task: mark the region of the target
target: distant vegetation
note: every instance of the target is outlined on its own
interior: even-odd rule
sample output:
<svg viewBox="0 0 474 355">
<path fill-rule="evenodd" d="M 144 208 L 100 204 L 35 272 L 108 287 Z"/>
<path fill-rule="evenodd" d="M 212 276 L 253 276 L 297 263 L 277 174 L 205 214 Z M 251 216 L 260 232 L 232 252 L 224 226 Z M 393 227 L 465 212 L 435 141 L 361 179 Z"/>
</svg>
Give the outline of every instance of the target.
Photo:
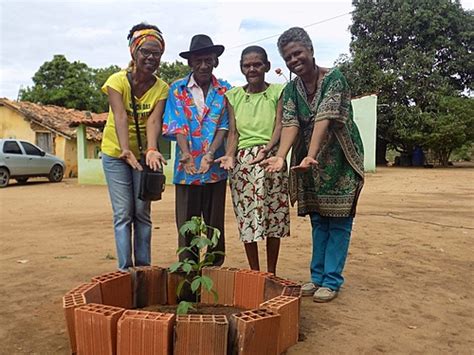
<svg viewBox="0 0 474 355">
<path fill-rule="evenodd" d="M 383 163 L 387 147 L 409 156 L 417 146 L 431 151 L 442 165 L 446 165 L 453 150 L 467 152 L 474 142 L 474 109 L 472 76 L 474 72 L 474 63 L 472 56 L 474 41 L 474 23 L 473 12 L 464 10 L 457 0 L 354 0 L 353 22 L 350 28 L 352 39 L 350 47 L 351 56 L 340 56 L 338 63 L 349 80 L 354 96 L 374 93 L 378 95 L 377 151 L 378 163 Z"/>
<path fill-rule="evenodd" d="M 28 101 L 41 104 L 48 104 L 81 110 L 86 110 L 98 113 L 106 112 L 108 108 L 107 96 L 102 93 L 100 89 L 110 75 L 122 69 L 115 65 L 104 68 L 90 68 L 87 64 L 77 61 L 69 62 L 64 55 L 55 55 L 51 61 L 47 61 L 41 65 L 32 78 L 34 85 L 25 89 L 21 90 L 19 96 L 21 101 Z M 188 66 L 177 61 L 173 63 L 162 62 L 160 68 L 160 77 L 168 83 L 170 83 L 188 73 L 190 70 Z"/>
</svg>

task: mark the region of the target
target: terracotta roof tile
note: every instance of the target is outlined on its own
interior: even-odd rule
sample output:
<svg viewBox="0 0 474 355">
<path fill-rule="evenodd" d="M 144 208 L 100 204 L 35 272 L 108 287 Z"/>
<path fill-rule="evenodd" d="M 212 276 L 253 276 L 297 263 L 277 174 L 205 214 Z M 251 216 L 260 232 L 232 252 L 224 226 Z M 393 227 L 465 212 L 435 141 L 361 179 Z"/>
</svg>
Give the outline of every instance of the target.
<svg viewBox="0 0 474 355">
<path fill-rule="evenodd" d="M 45 128 L 59 133 L 67 137 L 72 138 L 76 138 L 76 132 L 74 123 L 90 120 L 97 122 L 105 122 L 107 117 L 107 113 L 99 114 L 91 113 L 87 111 L 83 111 L 50 105 L 44 105 L 23 101 L 12 101 L 5 98 L 0 98 L 0 106 L 7 106 L 21 114 L 27 119 Z M 87 128 L 87 139 L 91 140 L 100 141 L 103 136 L 100 130 L 92 127 L 103 127 L 103 125 L 97 124 Z"/>
</svg>

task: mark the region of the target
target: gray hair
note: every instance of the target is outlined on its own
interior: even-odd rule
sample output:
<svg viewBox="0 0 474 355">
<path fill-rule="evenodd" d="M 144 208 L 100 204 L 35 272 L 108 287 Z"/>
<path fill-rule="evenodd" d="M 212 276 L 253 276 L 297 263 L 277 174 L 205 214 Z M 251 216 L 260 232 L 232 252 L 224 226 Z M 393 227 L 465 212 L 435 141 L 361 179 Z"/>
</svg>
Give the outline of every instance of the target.
<svg viewBox="0 0 474 355">
<path fill-rule="evenodd" d="M 313 45 L 311 40 L 307 32 L 303 28 L 299 27 L 292 27 L 284 32 L 278 39 L 277 45 L 280 55 L 283 55 L 283 49 L 288 43 L 293 42 L 297 42 L 301 43 L 304 47 L 308 48 L 313 54 L 314 52 Z"/>
</svg>

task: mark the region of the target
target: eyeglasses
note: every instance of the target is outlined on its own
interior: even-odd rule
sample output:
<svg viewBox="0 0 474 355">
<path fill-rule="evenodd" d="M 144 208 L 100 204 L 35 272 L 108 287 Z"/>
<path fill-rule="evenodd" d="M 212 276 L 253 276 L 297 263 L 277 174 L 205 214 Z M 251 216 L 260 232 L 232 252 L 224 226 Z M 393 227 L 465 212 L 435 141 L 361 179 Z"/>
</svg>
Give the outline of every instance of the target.
<svg viewBox="0 0 474 355">
<path fill-rule="evenodd" d="M 139 50 L 142 55 L 147 58 L 148 58 L 151 56 L 152 56 L 156 59 L 160 59 L 162 55 L 162 52 L 160 51 L 152 51 L 145 48 L 140 48 Z"/>
</svg>

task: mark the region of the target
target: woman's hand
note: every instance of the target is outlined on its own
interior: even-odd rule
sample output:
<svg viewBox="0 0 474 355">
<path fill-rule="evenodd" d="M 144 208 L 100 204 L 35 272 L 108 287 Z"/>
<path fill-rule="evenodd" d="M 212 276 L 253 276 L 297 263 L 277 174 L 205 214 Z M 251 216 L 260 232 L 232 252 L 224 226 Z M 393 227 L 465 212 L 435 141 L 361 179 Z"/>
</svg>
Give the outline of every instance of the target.
<svg viewBox="0 0 474 355">
<path fill-rule="evenodd" d="M 216 163 L 220 163 L 220 168 L 222 168 L 228 171 L 233 169 L 235 165 L 235 158 L 232 156 L 227 156 L 227 155 L 219 158 L 214 161 Z"/>
<path fill-rule="evenodd" d="M 269 151 L 269 149 L 263 148 L 261 148 L 258 152 L 256 157 L 251 161 L 250 160 L 249 164 L 255 164 L 259 163 L 265 159 L 266 158 Z"/>
<path fill-rule="evenodd" d="M 184 169 L 187 174 L 192 175 L 197 173 L 197 170 L 195 166 L 194 160 L 191 154 L 189 153 L 182 153 L 180 158 L 179 161 L 183 166 Z"/>
<path fill-rule="evenodd" d="M 285 165 L 285 161 L 283 158 L 278 156 L 274 156 L 266 159 L 259 164 L 264 167 L 266 172 L 277 172 L 281 171 L 284 167 Z"/>
<path fill-rule="evenodd" d="M 134 169 L 141 171 L 143 170 L 143 168 L 136 158 L 132 151 L 125 149 L 126 150 L 122 150 L 122 152 L 119 157 L 119 158 L 123 160 L 127 163 Z"/>
<path fill-rule="evenodd" d="M 199 170 L 196 172 L 199 174 L 203 174 L 207 172 L 210 168 L 214 162 L 213 155 L 209 154 L 211 153 L 207 153 L 202 157 Z"/>
<path fill-rule="evenodd" d="M 302 160 L 298 166 L 295 166 L 291 167 L 292 170 L 298 172 L 302 172 L 307 171 L 310 167 L 315 166 L 316 168 L 319 164 L 318 161 L 313 158 L 309 156 L 307 156 Z"/>
<path fill-rule="evenodd" d="M 163 164 L 166 165 L 167 163 L 165 159 L 161 153 L 155 150 L 148 150 L 146 154 L 146 163 L 153 171 L 157 171 L 157 170 L 162 168 Z"/>
</svg>

